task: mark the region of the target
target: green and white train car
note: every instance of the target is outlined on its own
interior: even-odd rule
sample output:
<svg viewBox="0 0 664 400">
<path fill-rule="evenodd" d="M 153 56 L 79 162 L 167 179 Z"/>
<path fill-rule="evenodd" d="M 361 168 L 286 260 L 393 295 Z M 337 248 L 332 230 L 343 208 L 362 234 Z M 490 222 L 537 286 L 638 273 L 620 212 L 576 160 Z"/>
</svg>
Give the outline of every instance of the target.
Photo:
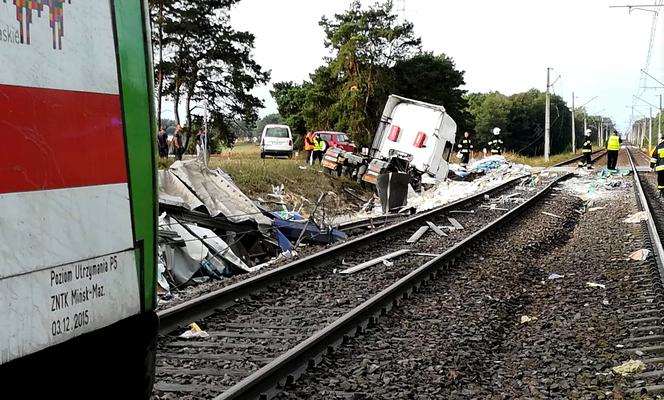
<svg viewBox="0 0 664 400">
<path fill-rule="evenodd" d="M 158 322 L 155 310 L 155 253 L 157 204 L 156 196 L 152 75 L 146 0 L 0 0 L 0 380 L 3 392 L 24 396 L 46 395 L 50 398 L 148 398 L 154 377 L 154 352 Z"/>
</svg>

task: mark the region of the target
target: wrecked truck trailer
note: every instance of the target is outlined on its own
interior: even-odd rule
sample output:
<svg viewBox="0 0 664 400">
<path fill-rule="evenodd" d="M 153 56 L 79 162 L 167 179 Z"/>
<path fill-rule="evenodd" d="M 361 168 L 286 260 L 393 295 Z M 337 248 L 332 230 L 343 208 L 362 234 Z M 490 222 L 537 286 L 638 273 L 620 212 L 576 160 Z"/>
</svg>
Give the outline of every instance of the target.
<svg viewBox="0 0 664 400">
<path fill-rule="evenodd" d="M 448 163 L 454 147 L 457 125 L 442 105 L 435 105 L 394 95 L 390 95 L 386 104 L 371 147 L 365 155 L 358 155 L 331 148 L 326 152 L 323 166 L 331 171 L 336 171 L 340 176 L 345 170 L 349 176 L 357 178 L 359 181 L 376 185 L 378 176 L 390 172 L 400 172 L 409 174 L 411 186 L 418 189 L 425 175 L 437 180 L 444 180 L 447 176 L 449 169 Z"/>
</svg>

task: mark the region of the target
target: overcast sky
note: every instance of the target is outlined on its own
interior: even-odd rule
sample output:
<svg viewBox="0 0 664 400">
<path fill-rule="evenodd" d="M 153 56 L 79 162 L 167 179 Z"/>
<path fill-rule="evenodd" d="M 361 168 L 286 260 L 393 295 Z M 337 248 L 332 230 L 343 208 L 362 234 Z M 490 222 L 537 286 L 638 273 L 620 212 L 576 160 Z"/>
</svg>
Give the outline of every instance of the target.
<svg viewBox="0 0 664 400">
<path fill-rule="evenodd" d="M 612 8 L 608 6 L 628 4 L 625 0 L 559 0 L 555 1 L 533 0 L 447 0 L 443 1 L 421 0 L 405 0 L 405 18 L 413 22 L 416 34 L 421 37 L 423 50 L 446 54 L 455 60 L 458 69 L 465 71 L 466 90 L 483 92 L 496 90 L 508 95 L 533 88 L 546 89 L 546 67 L 552 67 L 552 81 L 560 76 L 553 89 L 571 105 L 572 90 L 576 93 L 578 106 L 597 96 L 588 106 L 589 112 L 611 116 L 621 129 L 628 127 L 631 115 L 632 96 L 639 88 L 640 69 L 645 65 L 649 44 L 653 13 Z M 256 36 L 255 58 L 265 68 L 271 70 L 272 82 L 305 80 L 328 53 L 323 44 L 323 31 L 318 25 L 321 16 L 343 11 L 350 4 L 350 0 L 282 0 L 278 1 L 256 0 L 243 0 L 231 11 L 231 20 L 235 28 L 250 31 Z M 659 18 L 649 73 L 664 82 L 664 39 L 664 18 Z M 257 90 L 256 94 L 264 100 L 266 107 L 260 112 L 261 116 L 277 110 L 266 86 Z M 641 97 L 657 105 L 661 90 L 647 90 Z M 648 107 L 639 107 L 638 111 L 648 115 Z M 661 0 L 651 0 L 639 3 L 653 4 Z M 656 82 L 649 79 L 648 86 L 655 86 Z M 395 0 L 396 8 L 400 8 L 401 1 Z"/>
</svg>

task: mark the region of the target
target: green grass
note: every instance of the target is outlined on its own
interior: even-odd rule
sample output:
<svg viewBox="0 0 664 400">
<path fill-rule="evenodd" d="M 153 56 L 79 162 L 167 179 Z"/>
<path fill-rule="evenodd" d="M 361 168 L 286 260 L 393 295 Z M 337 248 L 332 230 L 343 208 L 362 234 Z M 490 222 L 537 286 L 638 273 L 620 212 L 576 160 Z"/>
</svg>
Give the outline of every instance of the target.
<svg viewBox="0 0 664 400">
<path fill-rule="evenodd" d="M 253 144 L 242 144 L 231 150 L 225 149 L 218 155 L 212 155 L 210 159 L 209 168 L 220 167 L 230 175 L 241 190 L 252 198 L 261 197 L 265 200 L 267 194 L 272 193 L 272 187 L 283 184 L 293 203 L 304 203 L 299 196 L 303 197 L 313 204 L 319 197 L 322 192 L 331 192 L 335 194 L 326 198 L 325 203 L 328 207 L 333 207 L 339 211 L 346 211 L 357 210 L 357 201 L 352 201 L 343 192 L 345 188 L 354 189 L 362 198 L 369 199 L 372 193 L 361 189 L 358 183 L 345 177 L 340 178 L 327 173 L 319 164 L 302 169 L 306 165 L 303 153 L 293 159 L 279 158 L 260 158 L 258 145 Z"/>
<path fill-rule="evenodd" d="M 536 167 L 546 167 L 551 166 L 556 164 L 570 159 L 576 156 L 582 155 L 580 151 L 575 154 L 568 152 L 549 156 L 549 161 L 545 161 L 543 156 L 530 157 L 521 155 L 516 153 L 509 153 L 504 154 L 505 158 L 512 162 L 520 164 L 525 164 Z"/>
</svg>

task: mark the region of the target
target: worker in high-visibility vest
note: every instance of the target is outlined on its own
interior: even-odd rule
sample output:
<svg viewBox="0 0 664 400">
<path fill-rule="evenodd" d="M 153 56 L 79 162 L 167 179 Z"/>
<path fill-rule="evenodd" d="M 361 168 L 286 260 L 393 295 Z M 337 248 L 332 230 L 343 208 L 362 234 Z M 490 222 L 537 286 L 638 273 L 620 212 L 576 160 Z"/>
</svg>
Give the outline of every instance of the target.
<svg viewBox="0 0 664 400">
<path fill-rule="evenodd" d="M 469 137 L 469 132 L 466 131 L 463 138 L 458 145 L 459 153 L 461 153 L 461 161 L 460 165 L 465 167 L 468 163 L 473 149 L 472 141 Z"/>
<path fill-rule="evenodd" d="M 492 140 L 490 140 L 488 144 L 490 149 L 491 155 L 501 155 L 503 150 L 503 141 L 500 134 L 501 130 L 500 128 L 496 127 L 493 130 L 493 135 L 494 135 Z"/>
<path fill-rule="evenodd" d="M 656 148 L 654 153 L 655 165 L 655 170 L 657 174 L 657 188 L 659 192 L 660 197 L 664 197 L 664 140 L 660 135 L 659 142 Z"/>
<path fill-rule="evenodd" d="M 318 160 L 320 164 L 322 161 L 323 155 L 327 146 L 326 147 L 326 143 L 320 136 L 320 134 L 316 133 L 313 139 L 314 148 L 313 149 L 313 161 Z"/>
<path fill-rule="evenodd" d="M 606 147 L 607 149 L 607 168 L 610 170 L 615 170 L 618 158 L 618 154 L 620 149 L 620 144 L 622 141 L 616 131 L 612 131 L 614 132 L 608 138 Z"/>
<path fill-rule="evenodd" d="M 590 167 L 591 163 L 592 144 L 591 139 L 591 129 L 586 129 L 584 133 L 584 141 L 582 145 L 583 165 Z"/>
<path fill-rule="evenodd" d="M 307 164 L 312 166 L 313 162 L 314 143 L 313 138 L 313 132 L 310 131 L 305 134 L 304 139 L 304 149 L 306 153 L 307 151 Z"/>
<path fill-rule="evenodd" d="M 653 172 L 657 161 L 654 154 L 657 148 L 657 146 L 653 146 L 648 153 L 650 157 L 650 167 Z M 662 136 L 660 136 L 660 143 L 662 140 Z"/>
</svg>

